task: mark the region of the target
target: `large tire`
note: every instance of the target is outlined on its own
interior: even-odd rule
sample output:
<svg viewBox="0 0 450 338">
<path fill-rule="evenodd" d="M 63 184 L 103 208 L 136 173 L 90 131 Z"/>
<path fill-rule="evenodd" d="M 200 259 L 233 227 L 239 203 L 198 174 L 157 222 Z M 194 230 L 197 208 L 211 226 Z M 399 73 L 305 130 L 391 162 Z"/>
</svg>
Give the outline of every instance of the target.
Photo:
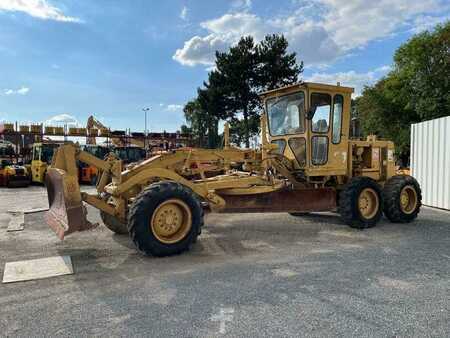
<svg viewBox="0 0 450 338">
<path fill-rule="evenodd" d="M 420 185 L 415 178 L 407 175 L 398 175 L 390 178 L 385 184 L 383 191 L 384 205 L 383 210 L 385 215 L 391 222 L 402 223 L 407 223 L 413 221 L 417 216 L 420 211 L 422 197 Z"/>
<path fill-rule="evenodd" d="M 100 210 L 100 215 L 103 222 L 106 227 L 110 230 L 117 234 L 128 234 L 128 229 L 127 224 L 120 221 L 120 220 L 113 216 L 105 212 L 101 211 Z"/>
<path fill-rule="evenodd" d="M 375 226 L 381 218 L 383 201 L 381 190 L 377 182 L 370 178 L 366 177 L 354 177 L 346 184 L 340 194 L 338 211 L 343 221 L 351 227 L 361 229 L 370 228 Z"/>
<path fill-rule="evenodd" d="M 192 190 L 178 183 L 170 181 L 162 181 L 151 185 L 142 191 L 137 197 L 131 206 L 128 218 L 128 229 L 132 240 L 138 249 L 142 252 L 148 255 L 159 256 L 168 256 L 182 253 L 190 248 L 191 244 L 195 243 L 203 225 L 203 211 L 200 202 Z"/>
</svg>

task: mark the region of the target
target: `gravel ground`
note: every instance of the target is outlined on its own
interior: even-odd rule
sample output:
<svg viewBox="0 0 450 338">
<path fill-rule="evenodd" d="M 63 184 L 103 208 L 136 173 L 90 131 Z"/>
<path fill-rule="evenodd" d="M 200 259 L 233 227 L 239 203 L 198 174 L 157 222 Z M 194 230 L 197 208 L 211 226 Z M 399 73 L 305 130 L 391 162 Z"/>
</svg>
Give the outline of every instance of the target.
<svg viewBox="0 0 450 338">
<path fill-rule="evenodd" d="M 146 257 L 136 252 L 128 237 L 113 234 L 103 226 L 91 231 L 71 235 L 61 243 L 45 224 L 42 212 L 25 215 L 25 230 L 18 232 L 6 232 L 10 217 L 8 210 L 41 208 L 47 205 L 45 190 L 39 186 L 28 189 L 0 189 L 0 276 L 3 272 L 5 262 L 61 255 L 71 255 L 76 274 L 42 280 L 0 285 L 0 336 L 139 336 L 163 337 L 264 336 L 380 336 L 421 336 L 450 337 L 450 213 L 427 208 L 423 209 L 417 221 L 410 224 L 392 224 L 383 219 L 376 228 L 360 231 L 348 228 L 336 215 L 327 213 L 296 217 L 286 214 L 210 215 L 199 241 L 190 252 L 175 257 L 159 258 Z M 99 222 L 99 212 L 89 207 L 89 219 Z"/>
</svg>

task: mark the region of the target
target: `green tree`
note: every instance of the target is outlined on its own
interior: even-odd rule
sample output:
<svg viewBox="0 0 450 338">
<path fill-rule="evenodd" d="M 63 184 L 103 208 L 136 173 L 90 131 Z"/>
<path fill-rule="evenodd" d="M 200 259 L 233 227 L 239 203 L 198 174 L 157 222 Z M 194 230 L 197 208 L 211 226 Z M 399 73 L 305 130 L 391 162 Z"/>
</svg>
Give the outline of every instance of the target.
<svg viewBox="0 0 450 338">
<path fill-rule="evenodd" d="M 218 128 L 220 112 L 220 101 L 216 95 L 215 89 L 207 87 L 204 89 L 198 88 L 198 95 L 197 100 L 203 112 L 203 116 L 205 120 L 206 128 L 207 148 L 216 148 L 219 143 Z"/>
<path fill-rule="evenodd" d="M 183 110 L 184 112 L 185 118 L 191 131 L 194 143 L 201 147 L 206 147 L 205 137 L 207 130 L 207 123 L 208 119 L 199 102 L 196 98 L 195 100 L 189 101 L 185 106 Z"/>
<path fill-rule="evenodd" d="M 395 67 L 392 75 L 397 77 L 404 89 L 402 93 L 407 95 L 408 99 L 408 107 L 419 115 L 421 119 L 432 119 L 450 114 L 450 21 L 443 25 L 437 25 L 433 32 L 427 31 L 415 36 L 408 42 L 400 47 L 396 52 L 394 57 Z"/>
<path fill-rule="evenodd" d="M 192 135 L 192 128 L 188 127 L 188 126 L 184 124 L 182 125 L 181 125 L 180 129 L 180 133 L 184 135 Z"/>
<path fill-rule="evenodd" d="M 231 47 L 229 51 L 222 53 L 216 53 L 216 65 L 218 76 L 221 81 L 216 83 L 225 98 L 223 102 L 226 111 L 221 118 L 227 118 L 231 123 L 231 130 L 233 141 L 244 144 L 249 147 L 251 137 L 259 131 L 259 114 L 261 110 L 259 95 L 261 91 L 269 90 L 297 82 L 299 74 L 303 71 L 303 63 L 297 66 L 295 53 L 288 53 L 288 42 L 283 35 L 267 35 L 264 40 L 255 45 L 253 38 L 249 36 L 241 38 L 236 46 Z"/>
<path fill-rule="evenodd" d="M 396 151 L 402 162 L 406 163 L 410 153 L 410 124 L 449 115 L 450 109 L 450 21 L 444 25 L 438 25 L 433 31 L 420 33 L 401 46 L 395 53 L 393 69 L 388 75 L 372 86 L 366 87 L 359 98 L 355 101 L 357 113 L 364 133 L 375 133 L 379 136 L 394 140 L 396 147 Z"/>
<path fill-rule="evenodd" d="M 225 52 L 216 52 L 215 69 L 208 74 L 208 79 L 198 91 L 197 102 L 202 113 L 195 116 L 204 118 L 205 130 L 207 134 L 208 146 L 212 147 L 220 141 L 217 131 L 220 120 L 228 120 L 231 124 L 231 132 L 232 140 L 239 144 L 245 143 L 248 148 L 251 137 L 259 131 L 259 114 L 261 110 L 259 92 L 298 82 L 298 76 L 303 70 L 303 63 L 297 66 L 295 53 L 288 53 L 288 41 L 281 35 L 269 35 L 257 45 L 251 36 L 242 37 L 238 43 Z M 193 131 L 195 135 L 198 131 Z"/>
<path fill-rule="evenodd" d="M 242 114 L 243 126 L 243 139 L 247 147 L 249 147 L 250 135 L 258 131 L 250 128 L 249 119 L 254 119 L 258 113 L 257 108 L 259 104 L 259 98 L 256 91 L 257 83 L 257 71 L 258 58 L 253 38 L 249 36 L 241 38 L 237 45 L 230 48 L 228 52 L 216 52 L 216 64 L 217 72 L 221 74 L 223 82 L 218 85 L 222 87 L 221 91 L 227 96 L 229 104 L 227 108 L 229 115 L 236 119 L 236 114 Z"/>
<path fill-rule="evenodd" d="M 273 35 L 268 35 L 257 45 L 258 65 L 257 73 L 259 85 L 262 91 L 270 90 L 291 84 L 298 81 L 298 77 L 303 71 L 303 62 L 297 65 L 296 54 L 294 53 L 288 53 L 288 41 L 283 35 L 271 34 Z"/>
</svg>

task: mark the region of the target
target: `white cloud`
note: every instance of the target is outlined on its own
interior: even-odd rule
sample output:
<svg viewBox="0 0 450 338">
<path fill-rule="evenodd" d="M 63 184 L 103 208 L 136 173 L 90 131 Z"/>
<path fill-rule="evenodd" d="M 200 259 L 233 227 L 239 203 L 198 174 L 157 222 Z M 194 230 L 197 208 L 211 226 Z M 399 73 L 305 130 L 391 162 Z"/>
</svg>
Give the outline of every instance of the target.
<svg viewBox="0 0 450 338">
<path fill-rule="evenodd" d="M 307 82 L 317 82 L 322 83 L 333 84 L 335 85 L 338 81 L 342 86 L 346 86 L 355 88 L 354 96 L 359 96 L 362 90 L 365 85 L 370 85 L 374 83 L 379 79 L 385 75 L 391 70 L 391 66 L 382 66 L 370 71 L 363 73 L 359 73 L 354 71 L 331 73 L 320 72 L 314 73 L 308 77 L 304 79 Z"/>
<path fill-rule="evenodd" d="M 436 12 L 440 10 L 441 6 L 440 0 L 422 0 L 418 1 L 404 0 L 385 0 L 377 1 L 355 0 L 350 1 L 334 0 L 320 0 L 328 10 L 324 17 L 323 24 L 327 31 L 332 32 L 334 41 L 340 46 L 347 50 L 365 46 L 368 42 L 386 37 L 394 33 L 403 26 L 413 24 L 412 20 L 418 15 L 425 13 Z"/>
<path fill-rule="evenodd" d="M 199 64 L 208 66 L 212 65 L 214 61 L 215 51 L 223 51 L 227 49 L 230 44 L 226 41 L 219 37 L 212 34 L 204 37 L 195 36 L 189 40 L 184 43 L 184 47 L 182 49 L 178 49 L 174 54 L 173 59 L 184 65 L 190 66 L 194 66 Z"/>
<path fill-rule="evenodd" d="M 256 15 L 247 13 L 236 13 L 234 14 L 228 13 L 219 18 L 202 22 L 200 26 L 206 29 L 211 33 L 218 36 L 222 36 L 229 41 L 233 41 L 237 40 L 244 35 L 251 35 L 257 39 L 263 38 L 270 30 L 266 23 L 262 19 L 262 18 Z"/>
<path fill-rule="evenodd" d="M 179 16 L 181 19 L 186 21 L 188 18 L 188 8 L 185 6 L 184 5 L 181 11 Z"/>
<path fill-rule="evenodd" d="M 183 109 L 183 105 L 175 104 L 169 104 L 168 106 L 167 104 L 166 110 L 169 111 L 174 112 L 181 111 Z"/>
<path fill-rule="evenodd" d="M 252 6 L 252 0 L 233 0 L 231 3 L 231 5 L 232 9 L 237 10 L 247 10 L 251 8 Z"/>
<path fill-rule="evenodd" d="M 24 12 L 33 17 L 46 20 L 52 20 L 64 22 L 75 22 L 79 23 L 83 21 L 79 18 L 67 16 L 63 13 L 61 9 L 52 5 L 46 0 L 0 0 L 0 11 Z"/>
<path fill-rule="evenodd" d="M 17 90 L 17 94 L 24 95 L 26 95 L 29 91 L 30 89 L 26 87 L 23 87 Z"/>
<path fill-rule="evenodd" d="M 63 114 L 56 115 L 48 119 L 44 122 L 44 124 L 49 125 L 66 125 L 76 127 L 80 125 L 77 119 L 73 116 L 65 113 Z"/>
<path fill-rule="evenodd" d="M 170 112 L 181 112 L 184 106 L 180 104 L 170 104 L 160 103 L 159 106 L 162 110 Z"/>
<path fill-rule="evenodd" d="M 31 90 L 27 87 L 22 87 L 16 90 L 12 89 L 4 89 L 3 94 L 7 96 L 14 95 L 26 95 Z"/>
<path fill-rule="evenodd" d="M 197 35 L 185 42 L 183 47 L 177 50 L 172 58 L 182 64 L 190 66 L 201 65 L 212 66 L 215 51 L 225 49 L 234 44 L 244 35 L 253 35 L 257 41 L 270 33 L 283 33 L 288 39 L 292 50 L 297 52 L 299 59 L 305 61 L 306 65 L 324 66 L 331 63 L 340 57 L 351 54 L 355 50 L 363 48 L 372 41 L 386 38 L 403 30 L 418 27 L 430 26 L 429 19 L 431 14 L 433 24 L 444 21 L 450 14 L 450 6 L 444 4 L 444 0 L 423 0 L 419 1 L 401 0 L 381 0 L 377 1 L 357 0 L 313 0 L 306 3 L 302 1 L 293 1 L 295 8 L 290 14 L 272 13 L 268 19 L 244 10 L 227 13 L 219 17 L 199 23 L 206 32 L 204 36 Z M 239 7 L 245 5 L 246 1 L 239 0 L 232 3 Z M 247 7 L 251 6 L 250 0 Z"/>
<path fill-rule="evenodd" d="M 442 17 L 426 15 L 424 15 L 416 18 L 415 17 L 413 28 L 412 26 L 411 30 L 414 34 L 423 32 L 424 31 L 429 30 L 436 26 L 438 23 L 442 23 L 443 21 Z M 445 20 L 450 20 L 450 14 L 445 17 Z"/>
</svg>

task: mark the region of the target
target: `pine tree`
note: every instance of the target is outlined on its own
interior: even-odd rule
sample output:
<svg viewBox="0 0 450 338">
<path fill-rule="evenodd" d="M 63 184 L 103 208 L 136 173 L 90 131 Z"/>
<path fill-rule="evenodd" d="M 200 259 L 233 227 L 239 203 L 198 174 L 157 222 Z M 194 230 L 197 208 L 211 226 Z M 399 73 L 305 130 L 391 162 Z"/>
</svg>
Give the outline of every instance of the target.
<svg viewBox="0 0 450 338">
<path fill-rule="evenodd" d="M 297 64 L 295 53 L 288 53 L 288 42 L 283 35 L 269 35 L 257 45 L 251 36 L 242 37 L 238 43 L 225 52 L 216 52 L 216 69 L 208 74 L 208 79 L 198 91 L 197 103 L 199 109 L 202 113 L 194 116 L 204 118 L 204 129 L 208 136 L 208 146 L 213 147 L 218 141 L 217 129 L 219 120 L 228 120 L 231 124 L 232 139 L 238 144 L 245 143 L 246 147 L 250 147 L 250 138 L 259 132 L 259 114 L 261 110 L 259 95 L 261 91 L 272 89 L 297 82 L 299 74 L 303 72 L 303 63 Z M 192 126 L 194 135 L 201 130 Z M 203 126 L 199 121 L 195 123 Z"/>
<path fill-rule="evenodd" d="M 262 91 L 270 90 L 298 82 L 298 77 L 303 71 L 303 62 L 297 65 L 295 53 L 288 53 L 288 40 L 282 35 L 274 35 L 268 35 L 258 44 L 257 48 L 258 62 L 259 62 L 257 71 L 258 75 L 258 82 L 259 86 Z"/>
</svg>

